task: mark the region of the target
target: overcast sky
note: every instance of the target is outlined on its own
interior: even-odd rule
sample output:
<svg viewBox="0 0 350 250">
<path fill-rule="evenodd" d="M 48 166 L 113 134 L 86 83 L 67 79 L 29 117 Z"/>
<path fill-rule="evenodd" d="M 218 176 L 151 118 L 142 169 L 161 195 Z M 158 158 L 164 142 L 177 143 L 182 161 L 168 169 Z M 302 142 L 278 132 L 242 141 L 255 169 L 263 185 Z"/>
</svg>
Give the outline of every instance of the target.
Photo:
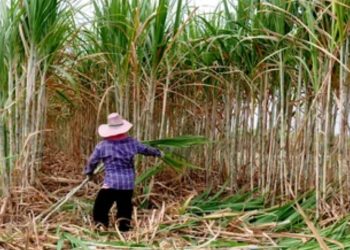
<svg viewBox="0 0 350 250">
<path fill-rule="evenodd" d="M 207 12 L 213 10 L 218 4 L 220 0 L 192 0 L 192 1 L 194 5 L 199 7 L 199 11 Z"/>
</svg>

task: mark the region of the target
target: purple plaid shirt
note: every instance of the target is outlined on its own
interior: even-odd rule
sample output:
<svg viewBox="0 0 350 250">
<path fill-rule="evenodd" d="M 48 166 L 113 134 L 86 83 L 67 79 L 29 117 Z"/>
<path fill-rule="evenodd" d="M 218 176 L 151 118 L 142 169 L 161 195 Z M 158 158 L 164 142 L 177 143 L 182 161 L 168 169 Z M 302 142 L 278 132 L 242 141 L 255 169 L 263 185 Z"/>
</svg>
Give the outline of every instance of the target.
<svg viewBox="0 0 350 250">
<path fill-rule="evenodd" d="M 130 190 L 134 189 L 135 175 L 133 159 L 136 154 L 140 154 L 159 157 L 161 154 L 159 150 L 151 147 L 147 147 L 137 140 L 131 137 L 118 140 L 103 140 L 97 144 L 89 160 L 84 172 L 86 174 L 92 174 L 98 163 L 102 161 L 105 167 L 105 171 L 104 186 L 108 186 L 110 188 L 124 190 Z"/>
</svg>

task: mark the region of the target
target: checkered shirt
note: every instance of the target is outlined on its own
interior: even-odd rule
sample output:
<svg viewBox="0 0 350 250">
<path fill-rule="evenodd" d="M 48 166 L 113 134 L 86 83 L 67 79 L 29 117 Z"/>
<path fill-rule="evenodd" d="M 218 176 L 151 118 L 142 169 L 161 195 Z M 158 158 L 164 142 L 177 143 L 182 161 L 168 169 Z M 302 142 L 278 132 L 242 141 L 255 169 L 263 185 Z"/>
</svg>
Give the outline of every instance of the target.
<svg viewBox="0 0 350 250">
<path fill-rule="evenodd" d="M 147 147 L 137 140 L 131 137 L 118 140 L 103 140 L 97 144 L 89 160 L 84 172 L 86 174 L 92 174 L 94 170 L 100 162 L 104 162 L 105 171 L 104 186 L 108 186 L 110 188 L 124 190 L 130 190 L 134 189 L 135 181 L 135 173 L 133 159 L 136 154 L 141 154 L 149 156 L 156 156 L 160 158 L 161 154 L 159 150 L 151 147 Z"/>
</svg>

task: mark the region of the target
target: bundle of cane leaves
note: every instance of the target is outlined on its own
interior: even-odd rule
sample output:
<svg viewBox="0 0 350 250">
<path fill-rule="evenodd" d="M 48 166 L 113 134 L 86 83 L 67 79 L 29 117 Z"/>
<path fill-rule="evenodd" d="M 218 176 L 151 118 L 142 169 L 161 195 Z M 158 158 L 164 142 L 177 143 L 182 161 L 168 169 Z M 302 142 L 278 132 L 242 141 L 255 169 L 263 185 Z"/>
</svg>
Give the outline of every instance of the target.
<svg viewBox="0 0 350 250">
<path fill-rule="evenodd" d="M 185 169 L 196 169 L 200 168 L 190 163 L 180 156 L 172 153 L 165 153 L 165 155 L 161 158 L 163 163 L 157 164 L 149 168 L 139 176 L 137 177 L 136 182 L 135 180 L 136 185 L 144 182 L 154 176 L 160 172 L 167 166 L 179 173 Z"/>
<path fill-rule="evenodd" d="M 248 218 L 247 222 L 248 222 L 257 226 L 263 227 L 263 226 L 275 224 L 274 231 L 287 231 L 293 229 L 305 228 L 305 224 L 303 219 L 299 212 L 295 208 L 295 204 L 297 201 L 304 211 L 313 211 L 316 205 L 316 201 L 315 192 L 313 191 L 308 193 L 307 193 L 299 198 L 295 201 L 291 201 L 281 206 L 277 206 L 270 208 L 266 209 L 259 215 Z"/>
<path fill-rule="evenodd" d="M 173 153 L 167 152 L 161 159 L 166 165 L 170 167 L 174 170 L 179 173 L 185 169 L 200 169 L 198 166 L 194 165 L 181 156 Z"/>
<path fill-rule="evenodd" d="M 167 138 L 158 140 L 148 141 L 144 141 L 143 143 L 162 150 L 166 154 L 162 157 L 162 161 L 168 166 L 174 169 L 175 171 L 180 172 L 185 168 L 199 168 L 189 162 L 183 157 L 179 154 L 175 154 L 174 150 L 179 149 L 187 148 L 192 146 L 203 145 L 209 142 L 205 137 L 199 136 L 192 136 L 186 135 L 188 136 L 182 136 L 171 138 Z"/>
<path fill-rule="evenodd" d="M 144 182 L 164 169 L 164 165 L 162 164 L 157 164 L 149 168 L 136 178 L 135 183 L 137 185 Z"/>
<path fill-rule="evenodd" d="M 195 136 L 187 135 L 185 136 L 180 136 L 172 138 L 168 138 L 157 140 L 147 141 L 143 141 L 144 144 L 161 149 L 172 149 L 187 148 L 191 146 L 201 145 L 209 143 L 208 139 L 202 136 Z"/>
<path fill-rule="evenodd" d="M 200 168 L 189 162 L 183 157 L 179 154 L 173 152 L 174 149 L 189 148 L 187 147 L 198 145 L 202 145 L 208 143 L 208 141 L 205 137 L 197 136 L 181 136 L 179 137 L 171 138 L 149 141 L 144 141 L 143 143 L 150 146 L 157 148 L 163 151 L 165 151 L 164 155 L 161 159 L 162 163 L 154 165 L 153 167 L 149 168 L 139 176 L 136 180 L 136 184 L 142 183 L 158 173 L 163 170 L 166 166 L 171 168 L 179 173 L 186 169 L 198 169 Z"/>
<path fill-rule="evenodd" d="M 264 201 L 263 197 L 254 198 L 254 192 L 239 193 L 232 195 L 224 195 L 225 185 L 213 195 L 211 189 L 207 190 L 193 199 L 190 203 L 188 208 L 188 212 L 199 215 L 207 214 L 222 210 L 228 210 L 237 212 L 253 210 L 259 209 L 263 208 Z"/>
</svg>

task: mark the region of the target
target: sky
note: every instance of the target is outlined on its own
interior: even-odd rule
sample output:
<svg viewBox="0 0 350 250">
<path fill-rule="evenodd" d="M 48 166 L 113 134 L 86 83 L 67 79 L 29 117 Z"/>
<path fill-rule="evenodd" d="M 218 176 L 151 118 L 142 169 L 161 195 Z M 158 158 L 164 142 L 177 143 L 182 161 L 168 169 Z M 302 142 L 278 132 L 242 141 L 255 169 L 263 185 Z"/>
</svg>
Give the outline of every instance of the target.
<svg viewBox="0 0 350 250">
<path fill-rule="evenodd" d="M 220 1 L 221 0 L 192 0 L 192 1 L 194 5 L 199 7 L 199 11 L 202 12 L 207 12 L 212 10 L 217 6 Z"/>
</svg>

